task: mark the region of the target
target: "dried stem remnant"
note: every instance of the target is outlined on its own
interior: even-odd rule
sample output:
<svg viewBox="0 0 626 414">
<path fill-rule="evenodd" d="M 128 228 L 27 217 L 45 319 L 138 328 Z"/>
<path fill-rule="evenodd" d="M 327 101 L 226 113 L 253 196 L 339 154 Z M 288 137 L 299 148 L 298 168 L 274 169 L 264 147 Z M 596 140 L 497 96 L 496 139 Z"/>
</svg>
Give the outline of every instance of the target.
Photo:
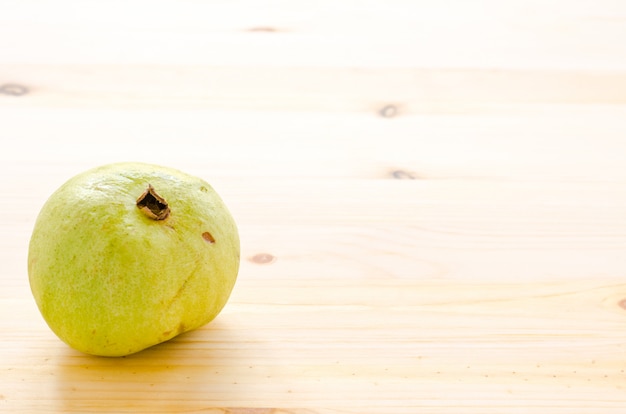
<svg viewBox="0 0 626 414">
<path fill-rule="evenodd" d="M 157 193 L 152 185 L 148 184 L 148 187 L 144 193 L 137 199 L 136 204 L 139 209 L 148 217 L 154 220 L 164 220 L 169 216 L 170 210 L 167 201 Z"/>
</svg>

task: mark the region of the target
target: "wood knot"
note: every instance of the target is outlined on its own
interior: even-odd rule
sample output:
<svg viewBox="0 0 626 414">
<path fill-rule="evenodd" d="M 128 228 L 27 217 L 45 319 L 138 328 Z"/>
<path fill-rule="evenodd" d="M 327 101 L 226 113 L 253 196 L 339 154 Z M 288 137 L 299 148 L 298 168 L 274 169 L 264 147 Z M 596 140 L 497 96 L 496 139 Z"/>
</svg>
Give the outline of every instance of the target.
<svg viewBox="0 0 626 414">
<path fill-rule="evenodd" d="M 390 105 L 386 105 L 379 110 L 379 115 L 385 118 L 391 118 L 395 117 L 398 113 L 398 108 L 396 105 L 388 104 Z"/>
<path fill-rule="evenodd" d="M 395 179 L 404 180 L 414 180 L 418 178 L 417 174 L 413 172 L 401 169 L 396 169 L 398 170 L 393 170 L 391 173 L 391 178 Z"/>
<path fill-rule="evenodd" d="M 273 263 L 276 259 L 276 257 L 268 253 L 258 253 L 250 258 L 250 261 L 257 264 L 268 264 Z"/>
<path fill-rule="evenodd" d="M 30 91 L 24 86 L 16 84 L 5 84 L 0 86 L 0 94 L 2 94 L 14 96 L 21 96 L 26 94 Z"/>
</svg>

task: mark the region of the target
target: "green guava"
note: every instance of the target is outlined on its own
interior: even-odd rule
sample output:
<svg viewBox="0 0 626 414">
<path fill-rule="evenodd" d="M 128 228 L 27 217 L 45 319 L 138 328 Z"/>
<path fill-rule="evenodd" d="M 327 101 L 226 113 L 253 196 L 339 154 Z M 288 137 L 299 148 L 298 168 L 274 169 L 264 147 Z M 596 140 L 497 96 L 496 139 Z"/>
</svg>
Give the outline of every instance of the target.
<svg viewBox="0 0 626 414">
<path fill-rule="evenodd" d="M 209 184 L 201 179 L 170 168 L 140 163 L 119 163 L 98 167 L 73 177 L 52 194 L 42 208 L 37 218 L 29 245 L 28 268 L 31 290 L 39 310 L 52 331 L 71 347 L 88 354 L 104 356 L 122 356 L 134 353 L 205 325 L 216 317 L 226 304 L 236 281 L 240 260 L 240 243 L 236 223 L 221 198 Z"/>
</svg>

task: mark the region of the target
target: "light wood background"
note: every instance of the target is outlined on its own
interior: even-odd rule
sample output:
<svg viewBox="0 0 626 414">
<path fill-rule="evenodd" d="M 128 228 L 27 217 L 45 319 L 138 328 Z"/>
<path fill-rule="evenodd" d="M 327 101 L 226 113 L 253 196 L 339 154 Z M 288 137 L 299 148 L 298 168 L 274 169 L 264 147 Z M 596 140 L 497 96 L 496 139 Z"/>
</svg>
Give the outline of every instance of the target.
<svg viewBox="0 0 626 414">
<path fill-rule="evenodd" d="M 0 412 L 106 412 L 267 414 L 430 413 L 625 413 L 626 405 L 626 3 L 620 0 L 272 1 L 79 1 L 7 0 L 0 7 Z M 229 305 L 211 325 L 122 360 L 90 357 L 69 349 L 52 334 L 39 314 L 30 293 L 26 269 L 27 244 L 36 215 L 48 195 L 72 175 L 99 164 L 132 160 L 170 165 L 205 178 L 222 194 L 240 226 L 243 256 L 239 279 Z"/>
</svg>

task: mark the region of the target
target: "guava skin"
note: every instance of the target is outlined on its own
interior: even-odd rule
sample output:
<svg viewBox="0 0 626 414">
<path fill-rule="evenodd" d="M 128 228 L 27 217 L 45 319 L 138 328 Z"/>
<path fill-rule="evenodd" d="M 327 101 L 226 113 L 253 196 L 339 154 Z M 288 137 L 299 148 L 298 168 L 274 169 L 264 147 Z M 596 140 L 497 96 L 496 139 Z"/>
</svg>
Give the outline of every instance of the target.
<svg viewBox="0 0 626 414">
<path fill-rule="evenodd" d="M 137 163 L 117 163 L 96 168 L 73 177 L 52 194 L 42 208 L 36 221 L 29 246 L 28 265 L 29 281 L 34 298 L 44 319 L 55 334 L 74 349 L 90 354 L 104 356 L 125 356 L 168 340 L 181 333 L 201 327 L 215 318 L 226 304 L 236 280 L 240 261 L 240 243 L 236 223 L 220 197 L 205 180 L 166 167 Z M 137 200 L 150 185 L 169 204 L 170 212 L 166 219 L 158 220 L 148 217 L 137 205 Z"/>
</svg>

